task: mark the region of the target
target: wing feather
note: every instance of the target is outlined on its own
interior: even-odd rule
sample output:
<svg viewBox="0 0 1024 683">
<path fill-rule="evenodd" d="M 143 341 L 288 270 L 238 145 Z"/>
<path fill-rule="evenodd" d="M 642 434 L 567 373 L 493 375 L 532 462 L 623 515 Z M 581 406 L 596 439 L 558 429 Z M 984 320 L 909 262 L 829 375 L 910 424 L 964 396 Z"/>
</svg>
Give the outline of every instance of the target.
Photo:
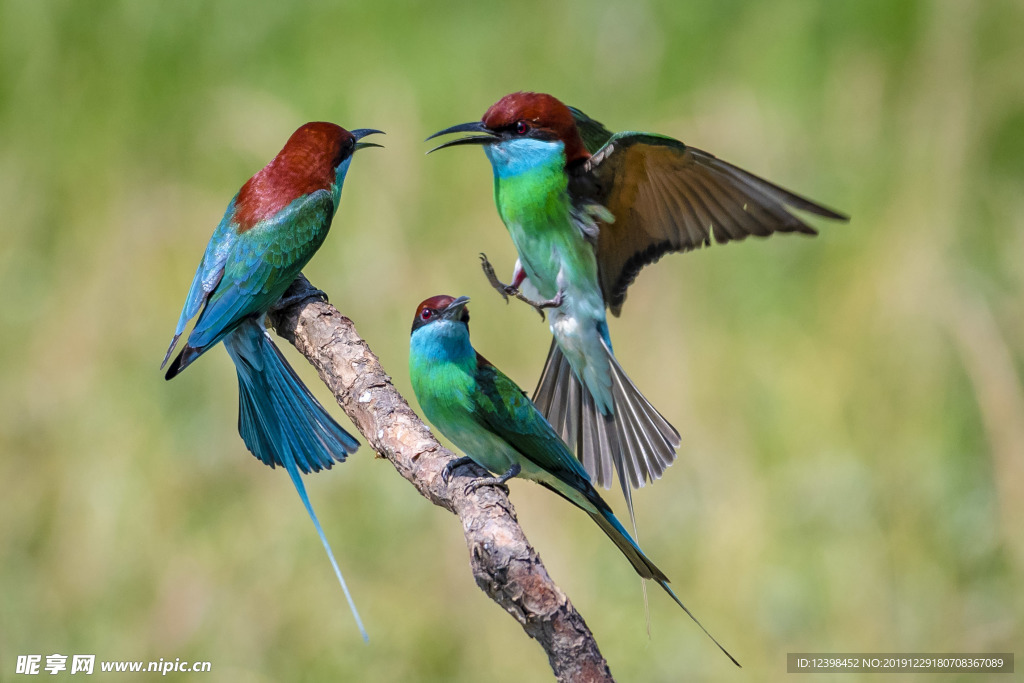
<svg viewBox="0 0 1024 683">
<path fill-rule="evenodd" d="M 162 369 L 171 356 L 189 320 L 193 318 L 206 303 L 223 276 L 225 262 L 238 236 L 234 223 L 235 199 L 231 199 L 224 216 L 212 235 L 192 281 L 172 339 L 161 366 Z"/>
<path fill-rule="evenodd" d="M 796 209 L 834 220 L 848 220 L 845 216 L 708 154 L 668 137 L 627 131 L 613 135 L 588 161 L 575 168 L 571 189 L 576 203 L 596 203 L 608 208 L 615 221 L 601 222 L 597 246 L 600 285 L 612 313 L 618 316 L 628 288 L 641 269 L 669 252 L 683 252 L 711 244 L 742 240 L 751 235 L 765 237 L 777 232 L 798 232 L 813 235 L 817 232 L 790 211 Z"/>
<path fill-rule="evenodd" d="M 525 458 L 577 490 L 584 491 L 589 487 L 590 478 L 586 471 L 534 404 L 512 380 L 490 363 L 479 361 L 476 375 L 477 389 L 477 399 L 473 416 L 481 425 L 507 442 Z"/>
</svg>

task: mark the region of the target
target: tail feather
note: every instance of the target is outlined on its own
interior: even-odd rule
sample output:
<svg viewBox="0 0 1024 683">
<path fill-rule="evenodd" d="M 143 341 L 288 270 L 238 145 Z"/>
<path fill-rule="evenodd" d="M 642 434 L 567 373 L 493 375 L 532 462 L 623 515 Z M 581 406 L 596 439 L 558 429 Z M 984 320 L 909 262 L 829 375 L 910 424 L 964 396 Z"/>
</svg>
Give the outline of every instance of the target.
<svg viewBox="0 0 1024 683">
<path fill-rule="evenodd" d="M 674 460 L 681 441 L 679 433 L 651 404 L 640 392 L 625 373 L 606 344 L 604 348 L 609 362 L 615 411 L 613 416 L 603 416 L 588 390 L 584 387 L 554 340 L 534 395 L 534 402 L 582 463 L 596 484 L 609 489 L 614 477 L 618 480 L 628 504 L 631 518 L 633 511 L 630 488 L 638 488 L 661 477 Z"/>
<path fill-rule="evenodd" d="M 668 584 L 668 579 L 664 574 L 643 552 L 638 545 L 628 534 L 611 511 L 606 508 L 588 513 L 631 563 L 634 568 L 642 578 L 651 579 L 658 583 L 666 592 L 737 667 L 741 666 L 738 662 L 708 631 L 694 615 L 681 601 Z"/>
<path fill-rule="evenodd" d="M 279 419 L 285 438 L 290 441 L 291 454 L 299 470 L 308 473 L 330 468 L 333 464 L 333 454 L 315 441 L 314 432 L 320 422 L 311 419 L 304 424 L 302 418 L 307 416 L 296 412 L 292 407 L 295 403 L 295 396 L 289 396 L 288 392 L 296 386 L 288 377 L 273 371 L 264 370 L 270 390 L 266 398 L 271 401 L 274 413 Z M 287 458 L 283 464 L 288 465 Z"/>
<path fill-rule="evenodd" d="M 603 510 L 598 509 L 592 512 L 588 510 L 590 516 L 614 543 L 629 561 L 641 578 L 667 582 L 668 578 L 664 574 L 642 551 L 611 511 L 607 509 Z"/>
<path fill-rule="evenodd" d="M 676 459 L 676 450 L 682 442 L 679 433 L 638 390 L 609 351 L 611 362 L 613 382 L 613 395 L 616 399 L 616 406 L 624 406 L 633 419 L 627 421 L 635 435 L 631 443 L 636 447 L 641 447 L 645 442 L 649 444 L 648 457 L 639 461 L 645 470 L 644 476 L 652 481 L 663 476 L 665 470 Z"/>
<path fill-rule="evenodd" d="M 726 649 L 717 640 L 703 625 L 683 603 L 669 586 L 667 581 L 660 581 L 659 584 L 669 595 L 686 613 L 694 622 L 737 667 L 742 668 L 740 664 L 730 652 Z"/>
<path fill-rule="evenodd" d="M 675 433 L 674 429 L 637 391 L 618 365 L 612 365 L 613 395 L 616 399 L 616 410 L 622 414 L 622 419 L 618 421 L 620 430 L 624 435 L 624 441 L 630 451 L 628 460 L 636 469 L 631 468 L 632 482 L 640 481 L 640 487 L 648 480 L 653 481 L 663 476 L 665 469 L 674 459 L 679 442 L 674 443 L 665 435 Z M 662 424 L 655 424 L 651 412 L 661 419 Z M 666 463 L 665 458 L 668 454 L 673 458 Z"/>
<path fill-rule="evenodd" d="M 255 321 L 246 321 L 224 339 L 225 346 L 235 364 L 239 383 L 239 433 L 249 450 L 262 462 L 272 467 L 284 466 L 319 536 L 363 638 L 369 639 L 336 560 L 307 494 L 301 475 L 331 468 L 335 461 L 341 462 L 358 447 L 358 442 L 335 422 L 299 379 L 260 324 Z"/>
<path fill-rule="evenodd" d="M 593 422 L 595 428 L 596 444 L 597 451 L 600 455 L 601 467 L 609 476 L 616 461 L 616 454 L 620 453 L 620 445 L 615 428 L 613 416 L 603 414 L 595 407 L 592 412 Z M 586 397 L 590 402 L 594 403 L 593 397 L 587 392 Z M 620 484 L 624 484 L 620 472 Z"/>
<path fill-rule="evenodd" d="M 571 450 L 575 450 L 575 443 L 577 439 L 577 432 L 569 422 L 572 418 L 572 412 L 569 408 L 571 399 L 568 394 L 572 388 L 572 383 L 560 381 L 556 378 L 552 387 L 552 391 L 546 394 L 543 398 L 545 405 L 538 404 L 538 408 L 545 414 L 549 422 L 559 431 L 564 432 L 564 439 Z M 563 369 L 559 367 L 555 372 L 559 372 Z"/>
<path fill-rule="evenodd" d="M 289 459 L 286 463 L 286 469 L 314 525 L 340 584 L 353 616 L 364 641 L 368 642 L 368 634 L 364 626 L 328 541 L 323 531 L 309 499 L 294 459 Z"/>
<path fill-rule="evenodd" d="M 630 417 L 626 419 L 615 419 L 623 437 L 630 440 L 633 452 L 643 455 L 636 463 L 638 478 L 632 482 L 634 487 L 644 486 L 645 480 L 652 481 L 661 477 L 667 467 L 676 460 L 676 451 L 681 443 L 680 434 L 641 393 L 626 374 L 609 348 L 605 345 L 605 351 L 608 357 L 613 381 L 613 394 L 617 412 Z M 622 427 L 625 423 L 632 427 L 633 439 Z"/>
<path fill-rule="evenodd" d="M 625 433 L 625 438 L 621 438 L 619 442 L 626 453 L 624 460 L 627 464 L 635 463 L 640 467 L 643 473 L 641 480 L 647 476 L 647 472 L 643 453 L 636 449 L 639 437 L 632 421 L 624 420 L 619 425 Z M 619 470 L 619 482 L 627 507 L 634 536 L 637 541 L 638 536 L 632 496 L 632 488 L 626 480 L 625 471 Z"/>
<path fill-rule="evenodd" d="M 244 324 L 225 338 L 225 346 L 235 363 L 239 381 L 239 432 L 251 452 L 264 463 L 272 467 L 287 465 L 283 456 L 294 457 L 301 471 L 305 474 L 331 468 L 335 461 L 341 462 L 358 448 L 358 442 L 333 419 L 300 380 L 276 346 L 257 322 Z"/>
<path fill-rule="evenodd" d="M 579 433 L 581 429 L 581 416 L 580 411 L 569 409 L 573 406 L 579 406 L 582 400 L 583 388 L 579 382 L 567 381 L 563 384 L 567 387 L 567 397 L 564 405 L 566 414 L 565 423 L 566 431 L 574 436 L 573 442 L 568 444 L 571 452 L 576 452 L 579 439 Z"/>
</svg>

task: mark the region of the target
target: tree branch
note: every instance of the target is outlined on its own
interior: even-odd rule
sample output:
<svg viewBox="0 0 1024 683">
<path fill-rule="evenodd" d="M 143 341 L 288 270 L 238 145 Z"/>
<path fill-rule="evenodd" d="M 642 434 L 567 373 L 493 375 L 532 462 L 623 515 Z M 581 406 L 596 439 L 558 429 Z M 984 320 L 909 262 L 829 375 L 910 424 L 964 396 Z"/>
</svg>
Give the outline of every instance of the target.
<svg viewBox="0 0 1024 683">
<path fill-rule="evenodd" d="M 484 592 L 522 625 L 525 632 L 543 646 L 558 681 L 612 681 L 611 674 L 587 625 L 560 588 L 552 580 L 518 524 L 513 506 L 500 488 L 486 486 L 466 495 L 466 478 L 454 475 L 446 485 L 441 478 L 442 468 L 455 455 L 441 446 L 391 383 L 375 355 L 357 333 L 351 320 L 341 315 L 301 274 L 284 297 L 294 303 L 270 314 L 270 320 L 280 335 L 293 344 L 317 369 L 320 376 L 373 450 L 383 457 L 428 500 L 460 517 L 467 544 L 474 578 Z M 486 471 L 472 464 L 473 476 L 483 476 Z"/>
</svg>

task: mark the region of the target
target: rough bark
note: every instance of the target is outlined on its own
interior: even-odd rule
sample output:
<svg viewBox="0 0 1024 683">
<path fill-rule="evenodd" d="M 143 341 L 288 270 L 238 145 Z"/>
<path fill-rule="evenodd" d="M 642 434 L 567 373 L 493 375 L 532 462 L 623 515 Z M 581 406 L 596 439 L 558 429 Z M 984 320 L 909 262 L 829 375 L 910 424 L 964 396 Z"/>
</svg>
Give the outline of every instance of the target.
<svg viewBox="0 0 1024 683">
<path fill-rule="evenodd" d="M 526 633 L 541 644 L 558 681 L 611 681 L 611 674 L 587 625 L 561 589 L 552 580 L 518 524 L 514 509 L 503 489 L 487 486 L 466 494 L 467 475 L 485 476 L 487 472 L 473 464 L 456 470 L 447 485 L 440 476 L 445 464 L 455 456 L 438 442 L 396 389 L 368 345 L 357 333 L 352 322 L 333 307 L 300 275 L 284 297 L 293 303 L 272 313 L 269 319 L 279 334 L 290 342 L 317 368 L 320 376 L 374 451 L 385 459 L 429 501 L 455 514 L 461 521 L 468 549 L 471 568 L 476 582 L 487 595 L 520 623 Z"/>
</svg>

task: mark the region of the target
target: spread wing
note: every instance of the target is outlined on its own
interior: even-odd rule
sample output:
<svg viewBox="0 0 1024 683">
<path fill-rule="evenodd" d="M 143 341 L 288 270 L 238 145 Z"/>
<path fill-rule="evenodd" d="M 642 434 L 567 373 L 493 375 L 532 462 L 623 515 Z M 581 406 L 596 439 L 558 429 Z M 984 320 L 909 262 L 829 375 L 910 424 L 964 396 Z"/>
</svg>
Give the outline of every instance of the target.
<svg viewBox="0 0 1024 683">
<path fill-rule="evenodd" d="M 765 237 L 776 232 L 798 232 L 815 236 L 816 231 L 791 212 L 793 208 L 844 222 L 847 217 L 672 138 L 647 133 L 625 132 L 616 134 L 575 172 L 570 189 L 577 204 L 602 204 L 614 217 L 614 222 L 601 222 L 597 246 L 599 277 L 605 300 L 614 315 L 619 315 L 628 288 L 642 268 L 669 252 L 683 252 L 715 242 L 724 243 L 754 235 Z"/>
</svg>

